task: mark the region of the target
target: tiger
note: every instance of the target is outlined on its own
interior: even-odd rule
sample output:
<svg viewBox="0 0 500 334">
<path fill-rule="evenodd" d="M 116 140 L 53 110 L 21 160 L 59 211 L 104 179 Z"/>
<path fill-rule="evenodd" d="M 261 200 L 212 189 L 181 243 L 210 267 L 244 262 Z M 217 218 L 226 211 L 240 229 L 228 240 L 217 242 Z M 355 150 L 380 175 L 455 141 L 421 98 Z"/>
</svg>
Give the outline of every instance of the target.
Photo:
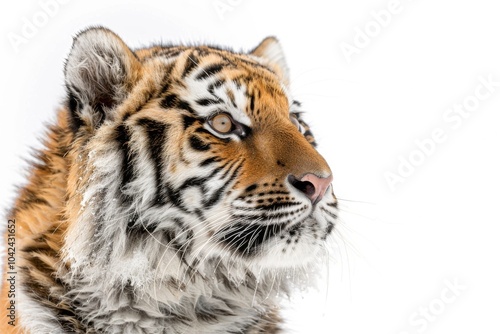
<svg viewBox="0 0 500 334">
<path fill-rule="evenodd" d="M 47 128 L 43 148 L 38 151 L 26 181 L 8 214 L 9 228 L 5 237 L 15 235 L 15 268 L 4 258 L 0 314 L 0 332 L 31 334 L 53 333 L 283 333 L 286 322 L 282 315 L 281 304 L 298 287 L 307 282 L 324 262 L 338 217 L 337 199 L 333 192 L 331 168 L 317 149 L 316 141 L 304 117 L 301 104 L 291 96 L 289 71 L 280 42 L 274 37 L 267 37 L 253 50 L 237 52 L 229 48 L 205 45 L 175 45 L 157 44 L 132 50 L 117 34 L 104 27 L 88 27 L 76 35 L 64 66 L 65 97 L 57 111 L 56 120 Z"/>
</svg>

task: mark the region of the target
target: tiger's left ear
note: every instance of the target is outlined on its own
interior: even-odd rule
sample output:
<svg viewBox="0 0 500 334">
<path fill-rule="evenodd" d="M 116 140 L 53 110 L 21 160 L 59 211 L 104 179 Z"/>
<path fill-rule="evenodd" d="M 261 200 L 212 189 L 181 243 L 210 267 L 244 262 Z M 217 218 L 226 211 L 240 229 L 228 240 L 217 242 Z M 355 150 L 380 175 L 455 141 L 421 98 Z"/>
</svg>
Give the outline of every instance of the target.
<svg viewBox="0 0 500 334">
<path fill-rule="evenodd" d="M 287 87 L 289 86 L 289 70 L 285 59 L 283 50 L 280 43 L 277 38 L 271 36 L 266 38 L 254 49 L 249 53 L 259 57 L 265 59 L 269 66 L 274 70 L 275 70 L 280 78 Z"/>
<path fill-rule="evenodd" d="M 134 86 L 141 74 L 141 63 L 120 37 L 108 29 L 100 27 L 95 27 L 83 31 L 75 37 L 72 48 L 65 65 L 65 81 L 68 94 L 68 103 L 75 129 L 85 124 L 96 130 L 106 119 L 113 119 L 115 107 L 125 100 L 128 94 Z"/>
</svg>

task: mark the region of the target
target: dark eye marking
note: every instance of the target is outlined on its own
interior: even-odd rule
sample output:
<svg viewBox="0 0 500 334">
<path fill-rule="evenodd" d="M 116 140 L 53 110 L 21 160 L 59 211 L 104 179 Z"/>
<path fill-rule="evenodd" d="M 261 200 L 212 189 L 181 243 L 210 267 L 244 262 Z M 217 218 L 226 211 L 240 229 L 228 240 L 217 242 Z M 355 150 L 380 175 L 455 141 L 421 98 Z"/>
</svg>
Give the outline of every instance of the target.
<svg viewBox="0 0 500 334">
<path fill-rule="evenodd" d="M 198 151 L 206 151 L 210 149 L 210 144 L 204 143 L 198 136 L 194 135 L 191 135 L 189 139 L 190 145 L 192 148 Z"/>
</svg>

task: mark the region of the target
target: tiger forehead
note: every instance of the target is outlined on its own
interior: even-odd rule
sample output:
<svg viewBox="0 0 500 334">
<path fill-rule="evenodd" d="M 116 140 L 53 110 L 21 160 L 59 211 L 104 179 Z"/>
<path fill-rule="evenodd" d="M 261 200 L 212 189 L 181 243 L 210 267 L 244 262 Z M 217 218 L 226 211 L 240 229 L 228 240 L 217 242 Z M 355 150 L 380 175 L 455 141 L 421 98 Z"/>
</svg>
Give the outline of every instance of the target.
<svg viewBox="0 0 500 334">
<path fill-rule="evenodd" d="M 205 62 L 218 61 L 221 63 L 231 66 L 242 68 L 249 67 L 253 69 L 259 69 L 264 72 L 273 73 L 275 72 L 268 67 L 262 64 L 254 57 L 244 53 L 238 53 L 228 50 L 205 46 L 194 46 L 190 47 L 184 46 L 174 46 L 166 47 L 155 46 L 148 48 L 135 50 L 136 56 L 143 61 L 153 58 L 164 58 L 171 59 L 175 58 L 179 63 L 179 64 L 191 62 L 193 66 L 201 65 Z"/>
<path fill-rule="evenodd" d="M 251 56 L 207 47 L 173 47 L 164 49 L 152 48 L 149 54 L 143 50 L 137 54 L 145 58 L 157 58 L 170 59 L 168 80 L 171 84 L 169 88 L 190 101 L 194 110 L 202 117 L 206 117 L 215 111 L 227 111 L 237 118 L 244 118 L 249 117 L 255 121 L 262 120 L 262 116 L 277 112 L 287 116 L 289 109 L 289 99 L 285 90 L 274 71 Z"/>
</svg>

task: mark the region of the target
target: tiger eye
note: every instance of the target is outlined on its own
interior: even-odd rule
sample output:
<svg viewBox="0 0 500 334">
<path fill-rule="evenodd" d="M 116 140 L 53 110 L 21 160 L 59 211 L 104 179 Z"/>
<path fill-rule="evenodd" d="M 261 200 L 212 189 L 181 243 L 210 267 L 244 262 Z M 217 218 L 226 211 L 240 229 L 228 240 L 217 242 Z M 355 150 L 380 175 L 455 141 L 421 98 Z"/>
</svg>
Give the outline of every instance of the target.
<svg viewBox="0 0 500 334">
<path fill-rule="evenodd" d="M 217 131 L 224 134 L 231 132 L 233 126 L 231 118 L 226 114 L 222 113 L 217 115 L 216 115 L 212 118 L 211 123 L 212 127 Z"/>
</svg>

